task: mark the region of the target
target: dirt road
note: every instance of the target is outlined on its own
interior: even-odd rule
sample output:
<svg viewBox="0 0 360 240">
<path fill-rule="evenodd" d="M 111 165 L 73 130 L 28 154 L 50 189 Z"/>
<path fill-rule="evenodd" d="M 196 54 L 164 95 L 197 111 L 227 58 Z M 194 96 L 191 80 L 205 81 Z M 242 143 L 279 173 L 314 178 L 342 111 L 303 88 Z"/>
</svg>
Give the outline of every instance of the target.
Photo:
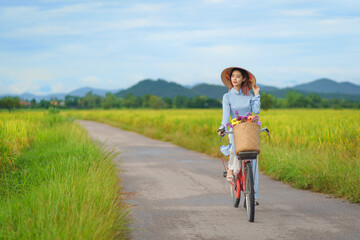
<svg viewBox="0 0 360 240">
<path fill-rule="evenodd" d="M 92 137 L 121 153 L 115 160 L 120 169 L 125 170 L 121 174 L 125 191 L 130 192 L 136 192 L 135 196 L 129 200 L 129 204 L 136 206 L 132 210 L 132 215 L 135 219 L 133 235 L 135 239 L 241 239 L 360 239 L 360 205 L 352 204 L 340 199 L 333 199 L 326 195 L 294 189 L 283 183 L 272 180 L 268 176 L 261 175 L 259 181 L 259 195 L 260 205 L 256 207 L 255 223 L 248 223 L 244 207 L 234 208 L 231 203 L 229 186 L 222 176 L 223 167 L 220 160 L 167 143 L 150 139 L 135 133 L 125 131 L 103 124 L 87 121 L 80 121 L 81 125 L 89 132 Z"/>
</svg>

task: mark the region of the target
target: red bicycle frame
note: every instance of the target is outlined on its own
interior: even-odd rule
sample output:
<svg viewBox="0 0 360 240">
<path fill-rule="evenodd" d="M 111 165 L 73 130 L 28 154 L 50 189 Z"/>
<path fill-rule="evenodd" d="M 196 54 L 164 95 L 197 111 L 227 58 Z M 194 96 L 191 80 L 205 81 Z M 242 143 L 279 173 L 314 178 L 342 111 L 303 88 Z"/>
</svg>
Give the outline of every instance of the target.
<svg viewBox="0 0 360 240">
<path fill-rule="evenodd" d="M 247 162 L 251 162 L 251 160 L 241 160 L 241 168 L 239 172 L 237 174 L 234 180 L 235 181 L 231 181 L 231 184 L 234 194 L 236 194 L 236 198 L 239 199 L 240 197 L 241 191 L 245 192 L 246 191 L 245 184 L 245 174 L 243 174 L 243 170 L 245 169 L 245 163 Z M 237 189 L 240 189 L 240 191 L 237 191 Z M 236 185 L 236 186 L 233 185 L 237 184 Z"/>
</svg>

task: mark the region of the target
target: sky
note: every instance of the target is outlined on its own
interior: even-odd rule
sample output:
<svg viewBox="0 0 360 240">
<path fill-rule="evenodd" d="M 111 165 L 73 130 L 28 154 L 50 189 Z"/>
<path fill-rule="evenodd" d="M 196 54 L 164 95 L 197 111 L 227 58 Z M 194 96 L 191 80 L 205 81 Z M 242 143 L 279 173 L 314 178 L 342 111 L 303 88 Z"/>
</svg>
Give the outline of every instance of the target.
<svg viewBox="0 0 360 240">
<path fill-rule="evenodd" d="M 49 0 L 17 1 L 0 0 L 0 94 L 20 94 L 25 92 L 41 95 L 53 93 L 66 93 L 84 86 L 111 90 L 127 88 L 144 79 L 163 79 L 185 85 L 192 85 L 200 83 L 221 84 L 220 73 L 224 68 L 232 66 L 244 67 L 254 74 L 259 84 L 281 87 L 287 87 L 321 78 L 329 78 L 339 82 L 347 81 L 360 85 L 360 0 L 330 0 L 326 1 L 288 0 L 235 0 L 135 1 Z"/>
</svg>

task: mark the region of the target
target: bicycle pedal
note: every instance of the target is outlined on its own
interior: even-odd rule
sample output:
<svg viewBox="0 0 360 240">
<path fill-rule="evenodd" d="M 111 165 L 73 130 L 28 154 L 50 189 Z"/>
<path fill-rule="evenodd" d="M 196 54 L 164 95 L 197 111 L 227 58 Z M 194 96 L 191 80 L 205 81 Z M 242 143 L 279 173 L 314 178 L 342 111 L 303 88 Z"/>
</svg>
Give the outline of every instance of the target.
<svg viewBox="0 0 360 240">
<path fill-rule="evenodd" d="M 223 177 L 226 177 L 227 176 L 227 172 L 225 172 L 227 171 L 223 172 Z"/>
</svg>

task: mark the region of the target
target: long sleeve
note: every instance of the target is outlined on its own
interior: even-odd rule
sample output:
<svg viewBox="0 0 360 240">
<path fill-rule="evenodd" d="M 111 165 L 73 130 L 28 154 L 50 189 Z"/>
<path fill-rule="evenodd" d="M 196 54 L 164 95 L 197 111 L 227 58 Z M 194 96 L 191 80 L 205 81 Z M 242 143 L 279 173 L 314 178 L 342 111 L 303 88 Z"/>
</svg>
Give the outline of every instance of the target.
<svg viewBox="0 0 360 240">
<path fill-rule="evenodd" d="M 258 95 L 253 97 L 252 97 L 250 101 L 251 109 L 252 112 L 256 114 L 259 114 L 260 112 L 261 101 L 260 100 L 260 95 Z"/>
<path fill-rule="evenodd" d="M 227 94 L 224 94 L 222 104 L 223 115 L 221 125 L 225 126 L 226 130 L 227 128 L 226 124 L 229 122 L 230 110 L 230 104 Z"/>
</svg>

